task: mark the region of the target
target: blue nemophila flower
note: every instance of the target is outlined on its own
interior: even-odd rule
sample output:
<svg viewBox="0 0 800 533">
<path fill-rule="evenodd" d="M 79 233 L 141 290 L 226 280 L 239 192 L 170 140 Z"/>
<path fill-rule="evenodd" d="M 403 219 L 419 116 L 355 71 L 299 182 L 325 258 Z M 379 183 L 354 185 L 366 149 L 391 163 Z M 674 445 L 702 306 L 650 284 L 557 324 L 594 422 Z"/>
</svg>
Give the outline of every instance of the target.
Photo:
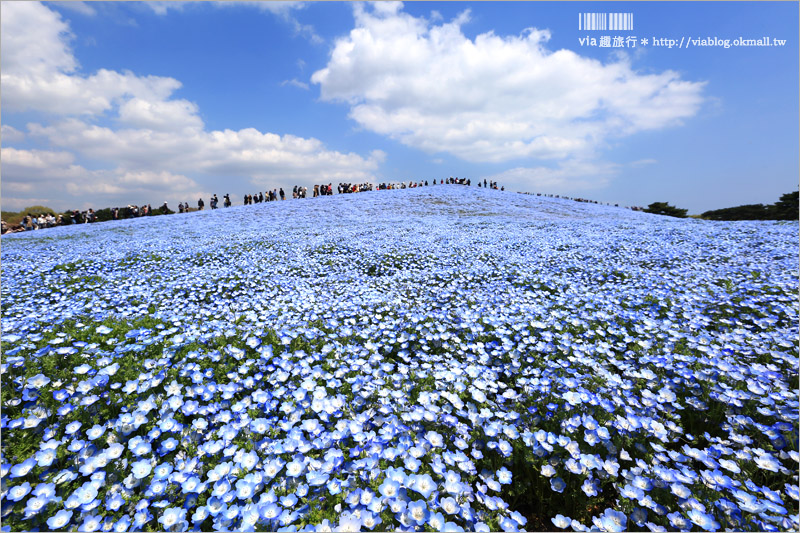
<svg viewBox="0 0 800 533">
<path fill-rule="evenodd" d="M 433 530 L 438 531 L 442 531 L 444 527 L 446 521 L 442 513 L 430 513 L 428 520 L 428 524 Z"/>
<path fill-rule="evenodd" d="M 87 532 L 97 531 L 101 526 L 102 521 L 100 517 L 90 514 L 85 516 L 81 526 L 79 526 L 78 531 Z"/>
<path fill-rule="evenodd" d="M 24 519 L 27 520 L 41 512 L 48 504 L 51 499 L 40 496 L 33 496 L 27 500 L 26 505 L 24 511 Z"/>
<path fill-rule="evenodd" d="M 40 373 L 34 376 L 30 377 L 27 381 L 27 387 L 38 389 L 46 385 L 51 382 L 50 378 Z"/>
<path fill-rule="evenodd" d="M 26 481 L 22 484 L 11 487 L 8 492 L 6 496 L 9 500 L 16 502 L 19 501 L 27 495 L 31 491 L 31 487 L 30 483 Z"/>
<path fill-rule="evenodd" d="M 713 516 L 695 509 L 691 509 L 687 514 L 691 521 L 707 531 L 715 531 L 720 528 L 720 524 L 714 520 Z"/>
<path fill-rule="evenodd" d="M 570 526 L 571 522 L 571 519 L 560 514 L 558 514 L 553 518 L 551 519 L 552 523 L 557 527 L 561 529 L 564 529 Z"/>
<path fill-rule="evenodd" d="M 106 509 L 110 511 L 116 511 L 121 508 L 125 501 L 120 493 L 115 493 L 109 497 L 106 501 Z"/>
<path fill-rule="evenodd" d="M 132 472 L 133 476 L 137 479 L 142 479 L 148 476 L 152 472 L 152 467 L 149 459 L 143 459 L 132 463 Z"/>
<path fill-rule="evenodd" d="M 195 493 L 199 492 L 205 488 L 205 486 L 197 476 L 191 476 L 184 480 L 181 484 L 181 491 L 184 493 Z"/>
<path fill-rule="evenodd" d="M 384 498 L 390 499 L 395 497 L 397 495 L 400 488 L 400 483 L 394 480 L 387 477 L 380 486 L 378 490 Z"/>
<path fill-rule="evenodd" d="M 33 458 L 29 458 L 21 463 L 13 466 L 10 470 L 10 476 L 12 479 L 26 476 L 33 468 L 37 464 L 37 460 Z"/>
<path fill-rule="evenodd" d="M 12 391 L 0 419 L 3 434 L 35 441 L 25 454 L 3 449 L 11 464 L 30 458 L 40 467 L 7 481 L 6 492 L 27 481 L 33 490 L 16 505 L 4 506 L 3 522 L 18 525 L 27 513 L 44 520 L 61 506 L 74 513 L 62 529 L 77 529 L 87 517 L 103 511 L 115 516 L 99 526 L 123 530 L 150 527 L 169 507 L 187 510 L 174 529 L 203 528 L 254 530 L 335 525 L 342 511 L 353 513 L 362 529 L 375 528 L 383 511 L 385 529 L 419 528 L 406 507 L 415 500 L 424 503 L 434 529 L 485 529 L 485 520 L 509 530 L 523 526 L 504 499 L 502 485 L 532 466 L 558 487 L 560 474 L 570 483 L 561 490 L 620 502 L 611 507 L 641 529 L 692 528 L 689 512 L 711 513 L 729 528 L 793 528 L 783 501 L 799 497 L 789 467 L 800 458 L 787 439 L 797 428 L 795 369 L 796 267 L 780 257 L 796 257 L 797 242 L 780 223 L 727 224 L 663 220 L 644 214 L 557 199 L 480 197 L 487 214 L 478 221 L 462 219 L 469 231 L 452 233 L 452 213 L 432 203 L 451 223 L 428 217 L 415 201 L 443 196 L 456 208 L 462 192 L 432 193 L 424 189 L 385 192 L 380 201 L 349 202 L 348 217 L 398 204 L 415 220 L 370 218 L 372 236 L 390 229 L 389 238 L 365 238 L 321 202 L 311 210 L 289 204 L 281 215 L 308 238 L 298 247 L 296 237 L 264 225 L 252 212 L 201 213 L 148 234 L 146 219 L 123 238 L 100 226 L 77 227 L 69 246 L 43 247 L 28 235 L 3 237 L 3 330 L 18 333 L 10 347 L 4 339 L 3 390 Z M 62 265 L 77 256 L 102 265 L 107 288 L 87 294 L 80 283 L 62 287 L 59 276 L 48 275 L 46 282 L 16 273 L 26 254 Z M 691 436 L 682 425 L 712 401 L 731 413 L 720 427 L 701 427 Z M 63 383 L 37 364 L 53 356 L 80 363 Z M 37 319 L 37 302 L 48 301 L 59 291 L 58 318 Z M 748 481 L 754 469 L 776 476 L 775 495 Z M 98 495 L 86 502 L 71 483 L 80 476 L 90 476 Z M 497 472 L 496 458 L 529 449 L 536 464 L 521 465 L 522 454 Z M 224 241 L 229 254 L 198 253 L 193 233 L 203 233 L 205 251 Z M 155 466 L 149 484 L 132 474 L 140 460 Z M 343 492 L 354 507 L 334 511 L 325 505 Z M 252 264 L 273 265 L 257 280 L 242 269 Z M 571 528 L 585 531 L 591 517 L 579 509 Z M 330 513 L 317 525 L 303 520 L 311 508 Z M 147 270 L 119 264 L 122 256 L 147 262 Z M 146 311 L 150 324 L 119 331 Z M 35 492 L 49 482 L 65 500 Z M 69 333 L 59 331 L 62 318 L 82 323 Z M 85 313 L 83 301 L 114 302 Z M 417 488 L 418 475 L 430 475 L 431 490 Z M 283 471 L 287 461 L 302 469 L 295 478 Z M 67 434 L 64 427 L 77 419 L 87 426 Z M 39 497 L 57 502 L 36 513 Z M 126 511 L 125 498 L 148 504 Z M 460 507 L 455 515 L 442 510 L 454 502 Z M 37 373 L 52 381 L 38 388 Z M 500 225 L 492 210 L 505 212 Z M 150 260 L 153 252 L 171 261 Z"/>
<path fill-rule="evenodd" d="M 510 484 L 512 481 L 512 473 L 505 467 L 501 467 L 497 472 L 497 479 L 499 483 L 504 484 Z"/>
<path fill-rule="evenodd" d="M 627 522 L 627 518 L 625 514 L 609 508 L 607 508 L 599 518 L 595 517 L 592 519 L 594 524 L 603 531 L 616 532 L 620 532 L 625 530 Z"/>
<path fill-rule="evenodd" d="M 57 457 L 57 453 L 55 449 L 49 448 L 38 451 L 34 456 L 39 467 L 49 467 Z"/>
<path fill-rule="evenodd" d="M 90 440 L 94 440 L 100 437 L 105 432 L 105 427 L 101 425 L 95 424 L 94 426 L 86 431 L 87 437 Z"/>
<path fill-rule="evenodd" d="M 186 509 L 170 507 L 165 509 L 160 517 L 159 516 L 158 522 L 162 524 L 165 529 L 169 529 L 185 520 Z"/>
<path fill-rule="evenodd" d="M 426 474 L 416 475 L 412 476 L 408 485 L 412 489 L 420 494 L 427 499 L 432 491 L 436 489 L 436 484 L 433 480 L 430 475 Z"/>
<path fill-rule="evenodd" d="M 424 524 L 428 517 L 429 513 L 427 506 L 424 500 L 416 500 L 408 503 L 407 508 L 408 515 L 413 522 L 420 526 Z"/>
<path fill-rule="evenodd" d="M 82 425 L 83 424 L 79 421 L 74 421 L 70 423 L 65 427 L 65 434 L 67 435 L 71 435 L 75 433 L 79 430 Z"/>
<path fill-rule="evenodd" d="M 551 489 L 556 492 L 561 493 L 565 490 L 566 484 L 562 478 L 557 477 L 555 478 L 551 478 L 550 483 Z"/>
<path fill-rule="evenodd" d="M 598 492 L 598 488 L 596 482 L 591 479 L 585 479 L 581 487 L 584 493 L 589 497 L 597 496 Z"/>
<path fill-rule="evenodd" d="M 62 509 L 58 511 L 55 515 L 48 519 L 47 522 L 48 527 L 52 530 L 63 529 L 70 521 L 74 512 Z"/>
</svg>

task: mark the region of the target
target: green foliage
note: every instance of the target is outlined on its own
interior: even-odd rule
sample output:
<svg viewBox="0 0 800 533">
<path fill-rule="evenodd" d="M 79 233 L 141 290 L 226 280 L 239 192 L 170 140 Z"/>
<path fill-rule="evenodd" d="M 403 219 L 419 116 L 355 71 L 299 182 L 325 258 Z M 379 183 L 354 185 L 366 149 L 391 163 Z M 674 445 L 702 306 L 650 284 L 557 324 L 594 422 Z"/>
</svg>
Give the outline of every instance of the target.
<svg viewBox="0 0 800 533">
<path fill-rule="evenodd" d="M 768 219 L 770 215 L 770 211 L 769 207 L 762 204 L 749 204 L 740 206 L 715 210 L 704 212 L 702 218 L 714 220 L 764 220 Z"/>
<path fill-rule="evenodd" d="M 671 205 L 666 202 L 653 202 L 644 211 L 649 213 L 670 216 L 680 218 L 686 218 L 688 209 L 681 209 Z"/>
<path fill-rule="evenodd" d="M 5 222 L 10 225 L 16 225 L 20 224 L 26 215 L 35 215 L 37 216 L 43 213 L 48 213 L 57 216 L 57 213 L 52 209 L 45 206 L 36 205 L 34 206 L 30 206 L 25 208 L 19 212 L 6 211 L 2 211 L 0 215 Z"/>
<path fill-rule="evenodd" d="M 778 201 L 771 207 L 772 215 L 775 220 L 798 220 L 800 217 L 800 191 L 793 191 L 795 192 L 783 194 Z"/>
<path fill-rule="evenodd" d="M 706 219 L 722 221 L 747 220 L 798 220 L 800 209 L 799 195 L 800 191 L 783 194 L 775 204 L 770 205 L 756 204 L 752 204 L 707 211 L 701 214 L 702 218 Z"/>
<path fill-rule="evenodd" d="M 101 222 L 113 220 L 113 212 L 112 208 L 103 208 L 95 212 L 96 217 L 96 221 Z"/>
</svg>

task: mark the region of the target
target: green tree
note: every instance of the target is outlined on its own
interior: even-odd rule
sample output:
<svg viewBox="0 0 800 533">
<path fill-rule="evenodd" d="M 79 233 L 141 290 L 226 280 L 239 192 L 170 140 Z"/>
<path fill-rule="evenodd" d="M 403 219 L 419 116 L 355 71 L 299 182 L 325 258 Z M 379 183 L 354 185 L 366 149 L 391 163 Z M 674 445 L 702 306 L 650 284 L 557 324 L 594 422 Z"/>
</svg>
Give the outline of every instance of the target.
<svg viewBox="0 0 800 533">
<path fill-rule="evenodd" d="M 686 218 L 688 209 L 681 209 L 671 205 L 666 202 L 653 202 L 643 211 L 650 213 L 675 217 L 680 218 Z"/>
<path fill-rule="evenodd" d="M 794 192 L 783 194 L 778 201 L 772 206 L 770 206 L 771 216 L 770 218 L 777 220 L 798 220 L 800 217 L 800 191 L 794 191 Z"/>
<path fill-rule="evenodd" d="M 725 221 L 744 220 L 798 220 L 800 217 L 800 191 L 796 191 L 789 193 L 783 194 L 775 204 L 768 205 L 758 204 L 751 204 L 708 211 L 704 212 L 701 216 L 706 219 Z"/>
<path fill-rule="evenodd" d="M 772 206 L 766 206 L 762 204 L 749 204 L 740 206 L 708 211 L 701 214 L 702 218 L 713 220 L 764 220 L 770 218 L 770 210 Z"/>
</svg>

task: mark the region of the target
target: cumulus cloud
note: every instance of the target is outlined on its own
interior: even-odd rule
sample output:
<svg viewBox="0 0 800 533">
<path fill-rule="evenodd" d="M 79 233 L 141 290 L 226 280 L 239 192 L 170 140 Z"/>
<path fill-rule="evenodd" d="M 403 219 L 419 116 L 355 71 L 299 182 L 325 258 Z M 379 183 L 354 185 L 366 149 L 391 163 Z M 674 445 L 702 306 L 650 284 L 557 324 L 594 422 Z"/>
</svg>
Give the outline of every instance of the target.
<svg viewBox="0 0 800 533">
<path fill-rule="evenodd" d="M 0 126 L 0 143 L 18 142 L 25 139 L 25 133 L 9 125 L 4 124 Z"/>
<path fill-rule="evenodd" d="M 3 106 L 5 111 L 37 110 L 57 114 L 98 115 L 131 98 L 152 101 L 164 101 L 182 85 L 173 78 L 154 76 L 138 76 L 128 72 L 119 72 L 102 69 L 89 77 L 78 74 L 78 63 L 68 46 L 73 36 L 68 26 L 58 13 L 37 2 L 3 2 L 0 6 L 2 16 L 0 38 L 3 67 L 0 77 L 3 89 Z M 186 101 L 180 105 L 192 105 Z"/>
<path fill-rule="evenodd" d="M 524 167 L 517 167 L 498 173 L 481 177 L 479 180 L 495 181 L 507 189 L 518 190 L 525 192 L 560 193 L 596 189 L 604 187 L 617 172 L 620 166 L 616 164 L 602 161 L 590 160 L 570 159 L 565 161 L 561 161 L 552 166 Z"/>
<path fill-rule="evenodd" d="M 70 29 L 56 12 L 37 2 L 3 2 L 2 9 L 3 110 L 11 113 L 31 110 L 50 114 L 47 119 L 29 123 L 25 132 L 3 125 L 3 141 L 14 142 L 23 139 L 44 143 L 49 150 L 20 150 L 4 146 L 2 159 L 3 189 L 9 195 L 27 190 L 33 181 L 46 182 L 54 205 L 68 201 L 60 193 L 76 195 L 78 190 L 121 199 L 124 194 L 144 196 L 147 191 L 197 195 L 203 192 L 196 180 L 203 176 L 220 176 L 261 185 L 285 184 L 286 180 L 369 180 L 385 155 L 379 150 L 365 156 L 329 150 L 317 139 L 262 132 L 254 129 L 207 131 L 196 103 L 171 97 L 181 85 L 177 79 L 101 69 L 89 75 L 81 74 L 69 47 Z"/>
<path fill-rule="evenodd" d="M 202 129 L 203 123 L 198 114 L 198 109 L 196 105 L 185 100 L 155 101 L 137 97 L 132 98 L 121 105 L 119 109 L 119 118 L 122 123 L 135 127 L 159 131 L 177 131 L 186 129 L 197 130 Z"/>
<path fill-rule="evenodd" d="M 382 2 L 354 5 L 355 28 L 336 42 L 326 67 L 314 73 L 310 81 L 320 86 L 322 100 L 345 102 L 350 106 L 350 117 L 363 127 L 430 153 L 446 152 L 472 162 L 502 162 L 529 158 L 562 160 L 591 157 L 607 140 L 676 124 L 696 113 L 701 105 L 703 83 L 682 80 L 677 72 L 667 71 L 654 74 L 637 73 L 625 57 L 608 64 L 566 50 L 548 50 L 549 31 L 530 28 L 517 36 L 500 36 L 490 32 L 470 40 L 460 28 L 470 20 L 468 10 L 450 22 L 437 23 L 404 13 L 400 2 Z"/>
<path fill-rule="evenodd" d="M 52 125 L 28 124 L 31 136 L 46 138 L 53 146 L 73 150 L 94 160 L 116 161 L 122 168 L 155 170 L 166 169 L 177 172 L 201 172 L 206 174 L 246 176 L 257 183 L 269 178 L 308 180 L 345 178 L 355 180 L 369 179 L 385 155 L 378 150 L 365 157 L 355 154 L 326 150 L 322 142 L 317 139 L 261 132 L 253 128 L 220 131 L 184 130 L 177 136 L 174 131 L 159 131 L 151 129 L 123 129 L 117 130 L 88 123 L 79 119 L 69 119 Z"/>
<path fill-rule="evenodd" d="M 51 168 L 56 167 L 65 167 L 71 164 L 74 160 L 74 155 L 68 152 L 61 151 L 31 150 L 20 150 L 10 147 L 4 149 L 2 153 L 4 169 L 8 168 L 12 172 L 19 168 L 28 169 L 35 172 L 40 171 L 46 171 Z M 27 177 L 31 177 L 36 174 L 28 172 Z"/>
<path fill-rule="evenodd" d="M 142 204 L 152 202 L 154 194 L 158 194 L 158 203 L 166 200 L 174 205 L 198 196 L 210 196 L 198 183 L 186 176 L 165 171 L 113 169 L 89 169 L 76 163 L 73 153 L 62 151 L 4 149 L 2 163 L 3 177 L 2 186 L 4 207 L 19 209 L 37 203 L 51 206 L 57 209 L 117 206 L 133 203 Z M 33 202 L 29 194 L 37 194 L 37 202 Z"/>
<path fill-rule="evenodd" d="M 4 73 L 8 71 L 21 74 L 41 74 L 48 75 L 54 72 L 72 72 L 77 66 L 75 59 L 64 44 L 72 35 L 67 24 L 62 20 L 59 14 L 36 2 L 2 2 L 0 6 L 0 22 L 2 26 L 0 37 Z M 5 76 L 3 80 L 4 92 L 7 92 Z M 8 104 L 4 101 L 4 106 Z"/>
</svg>

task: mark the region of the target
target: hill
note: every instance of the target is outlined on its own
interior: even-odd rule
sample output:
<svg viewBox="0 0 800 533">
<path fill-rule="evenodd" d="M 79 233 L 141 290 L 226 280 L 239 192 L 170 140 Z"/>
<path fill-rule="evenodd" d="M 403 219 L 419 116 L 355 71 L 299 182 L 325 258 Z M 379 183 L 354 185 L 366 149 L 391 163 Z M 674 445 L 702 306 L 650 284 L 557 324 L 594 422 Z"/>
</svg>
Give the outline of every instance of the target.
<svg viewBox="0 0 800 533">
<path fill-rule="evenodd" d="M 691 529 L 691 523 L 758 531 L 778 522 L 783 529 L 797 529 L 798 240 L 796 224 L 775 222 L 718 222 L 664 217 L 592 204 L 451 185 L 271 203 L 166 217 L 74 226 L 7 236 L 2 241 L 3 450 L 6 493 L 15 501 L 52 491 L 46 512 L 29 514 L 33 505 L 7 505 L 3 524 L 14 530 L 69 528 L 95 519 L 73 503 L 90 496 L 106 507 L 104 521 L 141 530 L 168 525 L 178 530 L 275 530 L 281 526 L 396 529 L 547 530 L 577 527 Z M 686 512 L 687 494 L 692 494 L 705 511 Z"/>
</svg>

